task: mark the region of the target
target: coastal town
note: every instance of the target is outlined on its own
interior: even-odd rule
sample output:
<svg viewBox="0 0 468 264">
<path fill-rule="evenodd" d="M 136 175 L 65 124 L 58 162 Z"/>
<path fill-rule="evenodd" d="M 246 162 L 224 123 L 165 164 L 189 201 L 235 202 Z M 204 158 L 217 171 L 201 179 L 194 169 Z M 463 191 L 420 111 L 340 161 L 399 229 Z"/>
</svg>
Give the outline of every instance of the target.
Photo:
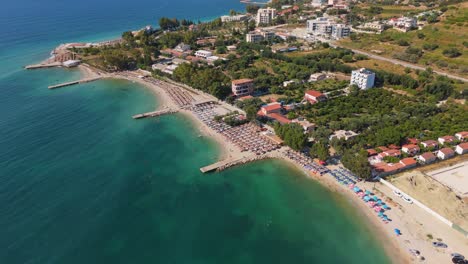
<svg viewBox="0 0 468 264">
<path fill-rule="evenodd" d="M 233 11 L 212 21 L 198 22 L 173 18 L 159 18 L 159 28 L 148 26 L 140 30 L 124 32 L 119 39 L 97 43 L 66 43 L 54 49 L 50 58 L 39 64 L 25 67 L 31 69 L 51 67 L 79 68 L 83 73 L 83 80 L 51 85 L 52 89 L 108 78 L 125 79 L 143 84 L 154 91 L 162 103 L 156 111 L 134 115 L 135 120 L 179 113 L 188 116 L 204 134 L 213 138 L 224 148 L 219 162 L 199 168 L 204 174 L 263 159 L 283 159 L 332 190 L 343 194 L 388 241 L 386 249 L 393 252 L 395 263 L 465 263 L 462 254 L 468 255 L 468 126 L 466 98 L 468 93 L 468 44 L 466 34 L 467 2 L 419 1 L 372 3 L 365 1 L 313 0 L 309 1 L 272 1 L 266 4 L 247 4 L 245 12 Z M 434 29 L 448 35 L 463 32 L 461 37 L 442 41 L 430 34 Z"/>
</svg>

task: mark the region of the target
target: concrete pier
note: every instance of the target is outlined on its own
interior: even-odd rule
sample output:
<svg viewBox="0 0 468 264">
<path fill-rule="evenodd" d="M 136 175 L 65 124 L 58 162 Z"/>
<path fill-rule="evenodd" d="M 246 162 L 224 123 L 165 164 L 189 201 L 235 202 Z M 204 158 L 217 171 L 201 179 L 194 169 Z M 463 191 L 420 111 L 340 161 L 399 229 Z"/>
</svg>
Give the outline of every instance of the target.
<svg viewBox="0 0 468 264">
<path fill-rule="evenodd" d="M 145 113 L 136 115 L 135 115 L 131 118 L 135 119 L 139 119 L 149 117 L 155 117 L 164 115 L 169 114 L 177 113 L 179 111 L 177 110 L 167 108 L 169 109 L 166 109 L 155 111 Z"/>
<path fill-rule="evenodd" d="M 62 63 L 60 62 L 53 62 L 51 63 L 44 63 L 32 65 L 29 65 L 25 66 L 25 69 L 29 69 L 27 70 L 34 69 L 49 68 L 54 67 L 58 67 L 62 66 Z"/>
<path fill-rule="evenodd" d="M 103 78 L 102 76 L 98 76 L 100 77 L 88 78 L 79 80 L 65 83 L 54 85 L 47 87 L 50 89 L 54 89 L 77 84 L 90 82 L 98 80 Z"/>
<path fill-rule="evenodd" d="M 221 161 L 215 163 L 204 167 L 200 168 L 201 173 L 206 173 L 214 171 L 221 171 L 229 168 L 235 166 L 245 164 L 256 161 L 273 158 L 276 157 L 272 154 L 268 153 L 263 155 L 258 156 L 254 154 L 240 158 L 234 159 L 228 159 Z"/>
</svg>

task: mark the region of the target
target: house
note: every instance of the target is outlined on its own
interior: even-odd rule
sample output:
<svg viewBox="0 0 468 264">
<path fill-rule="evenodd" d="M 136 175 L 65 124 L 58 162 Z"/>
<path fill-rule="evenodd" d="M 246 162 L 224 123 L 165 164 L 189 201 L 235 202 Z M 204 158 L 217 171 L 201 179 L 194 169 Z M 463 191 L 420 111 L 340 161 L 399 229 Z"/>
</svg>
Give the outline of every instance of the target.
<svg viewBox="0 0 468 264">
<path fill-rule="evenodd" d="M 190 45 L 184 44 L 185 43 L 181 43 L 177 45 L 174 49 L 175 51 L 182 52 L 182 53 L 188 51 L 190 51 L 191 48 Z"/>
<path fill-rule="evenodd" d="M 407 140 L 406 140 L 408 144 L 418 144 L 419 142 L 419 140 L 415 138 L 407 138 Z"/>
<path fill-rule="evenodd" d="M 290 80 L 288 81 L 284 81 L 283 83 L 283 87 L 287 87 L 292 84 L 296 84 L 300 82 L 297 80 Z"/>
<path fill-rule="evenodd" d="M 450 144 L 455 143 L 453 142 L 457 139 L 453 136 L 443 136 L 438 138 L 438 142 L 442 145 L 446 144 Z"/>
<path fill-rule="evenodd" d="M 368 157 L 375 156 L 379 153 L 374 149 L 367 149 L 366 152 L 367 150 Z"/>
<path fill-rule="evenodd" d="M 230 45 L 225 47 L 228 49 L 226 50 L 230 51 L 234 51 L 238 48 L 234 45 Z"/>
<path fill-rule="evenodd" d="M 310 132 L 314 130 L 315 128 L 315 124 L 308 121 L 302 118 L 298 118 L 291 121 L 294 123 L 297 123 L 302 126 L 305 132 Z"/>
<path fill-rule="evenodd" d="M 382 152 L 389 150 L 390 149 L 384 146 L 380 146 L 376 148 Z"/>
<path fill-rule="evenodd" d="M 464 132 L 459 132 L 455 134 L 455 137 L 460 141 L 464 141 L 468 139 L 468 131 L 462 131 Z"/>
<path fill-rule="evenodd" d="M 401 155 L 401 154 L 400 150 L 393 149 L 389 149 L 389 150 L 384 151 L 378 154 L 378 157 L 382 159 L 388 156 L 395 157 L 400 157 Z"/>
<path fill-rule="evenodd" d="M 438 142 L 434 140 L 429 140 L 421 142 L 421 144 L 424 148 L 429 149 L 436 149 L 438 146 Z"/>
<path fill-rule="evenodd" d="M 400 159 L 400 164 L 402 164 L 403 165 L 405 169 L 415 167 L 417 165 L 417 161 L 413 158 L 405 158 L 401 160 Z"/>
<path fill-rule="evenodd" d="M 448 159 L 454 156 L 455 152 L 450 148 L 441 148 L 437 153 L 437 157 L 442 160 Z"/>
<path fill-rule="evenodd" d="M 417 22 L 416 18 L 412 17 L 401 17 L 399 18 L 391 18 L 388 22 L 387 24 L 391 26 L 395 29 L 399 30 L 403 32 L 406 32 L 417 27 Z"/>
<path fill-rule="evenodd" d="M 308 82 L 314 82 L 324 80 L 327 78 L 326 74 L 322 73 L 313 73 L 315 74 L 311 74 L 309 79 Z"/>
<path fill-rule="evenodd" d="M 262 115 L 266 116 L 273 113 L 281 113 L 283 107 L 282 104 L 277 102 L 275 102 L 262 106 L 259 112 L 260 115 Z"/>
<path fill-rule="evenodd" d="M 380 162 L 372 165 L 373 169 L 381 176 L 391 174 L 396 172 L 404 168 L 404 165 L 400 163 L 392 163 Z"/>
<path fill-rule="evenodd" d="M 352 71 L 350 85 L 357 85 L 361 90 L 365 90 L 374 87 L 375 75 L 375 73 L 371 71 L 364 68 L 363 68 L 356 70 Z"/>
<path fill-rule="evenodd" d="M 267 115 L 268 117 L 273 119 L 277 121 L 282 124 L 287 124 L 291 123 L 291 120 L 290 120 L 284 116 L 278 113 L 272 113 Z"/>
<path fill-rule="evenodd" d="M 435 161 L 436 161 L 436 156 L 431 152 L 427 152 L 422 154 L 418 156 L 417 155 L 417 159 L 420 163 L 425 164 L 429 164 Z"/>
<path fill-rule="evenodd" d="M 343 38 L 347 37 L 350 35 L 351 31 L 350 27 L 343 24 L 337 24 L 332 27 L 332 31 L 331 36 L 332 38 L 337 40 Z"/>
<path fill-rule="evenodd" d="M 335 131 L 329 138 L 330 141 L 335 138 L 339 139 L 343 139 L 347 140 L 355 137 L 359 135 L 359 134 L 353 131 L 337 130 L 339 131 Z"/>
<path fill-rule="evenodd" d="M 468 142 L 464 142 L 466 143 L 462 143 L 456 146 L 455 151 L 457 153 L 460 155 L 468 153 Z"/>
<path fill-rule="evenodd" d="M 243 96 L 248 95 L 252 93 L 254 88 L 254 81 L 251 79 L 238 79 L 232 81 L 232 91 L 234 95 L 239 96 Z"/>
<path fill-rule="evenodd" d="M 407 145 L 403 145 L 401 150 L 405 153 L 412 156 L 420 152 L 420 147 L 414 144 L 405 144 Z"/>
<path fill-rule="evenodd" d="M 212 56 L 213 55 L 211 51 L 201 50 L 199 50 L 195 52 L 195 56 L 200 58 L 207 59 L 207 58 Z"/>
<path fill-rule="evenodd" d="M 308 101 L 309 103 L 314 104 L 318 102 L 324 101 L 328 98 L 325 95 L 318 91 L 314 90 L 309 90 L 305 92 L 304 99 Z"/>
</svg>

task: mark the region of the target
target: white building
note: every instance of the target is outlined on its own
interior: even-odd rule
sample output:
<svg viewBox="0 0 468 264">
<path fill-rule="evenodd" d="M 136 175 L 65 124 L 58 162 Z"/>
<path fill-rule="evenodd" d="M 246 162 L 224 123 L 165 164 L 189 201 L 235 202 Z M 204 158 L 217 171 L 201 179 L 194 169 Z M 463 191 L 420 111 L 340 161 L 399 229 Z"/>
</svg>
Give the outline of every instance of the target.
<svg viewBox="0 0 468 264">
<path fill-rule="evenodd" d="M 313 20 L 309 20 L 305 23 L 307 23 L 306 32 L 315 36 L 321 36 L 335 39 L 339 39 L 350 36 L 351 30 L 349 26 L 342 24 L 338 24 L 334 21 L 326 17 L 320 17 Z"/>
<path fill-rule="evenodd" d="M 323 6 L 324 6 L 327 1 L 323 0 L 312 0 L 311 4 L 310 4 L 312 7 L 319 8 Z"/>
<path fill-rule="evenodd" d="M 246 42 L 257 43 L 266 40 L 266 41 L 270 40 L 274 38 L 275 34 L 274 32 L 264 31 L 255 31 L 247 34 L 246 35 Z"/>
<path fill-rule="evenodd" d="M 444 148 L 437 151 L 437 157 L 442 160 L 444 160 L 453 157 L 455 153 L 454 152 L 451 148 Z"/>
<path fill-rule="evenodd" d="M 405 32 L 409 31 L 409 30 L 417 28 L 417 19 L 413 17 L 402 17 L 398 18 L 393 18 L 388 21 L 388 25 L 392 26 L 395 29 Z"/>
<path fill-rule="evenodd" d="M 462 143 L 456 146 L 455 151 L 457 153 L 460 155 L 468 153 L 468 142 L 464 143 Z"/>
<path fill-rule="evenodd" d="M 199 50 L 195 52 L 195 56 L 198 57 L 206 59 L 209 57 L 211 57 L 213 55 L 211 51 L 201 50 Z"/>
<path fill-rule="evenodd" d="M 191 46 L 183 43 L 181 43 L 177 45 L 174 49 L 175 51 L 180 52 L 184 52 L 189 51 L 191 47 L 189 47 Z"/>
<path fill-rule="evenodd" d="M 257 25 L 262 24 L 269 24 L 276 18 L 277 14 L 277 13 L 276 9 L 267 7 L 269 8 L 260 8 L 257 13 L 256 21 Z"/>
<path fill-rule="evenodd" d="M 65 67 L 69 68 L 78 66 L 81 62 L 80 60 L 69 60 L 65 61 L 61 64 Z"/>
<path fill-rule="evenodd" d="M 308 82 L 314 82 L 324 80 L 327 78 L 327 75 L 323 73 L 313 73 L 315 74 L 311 74 L 309 79 Z"/>
<path fill-rule="evenodd" d="M 363 90 L 368 89 L 374 87 L 375 75 L 375 73 L 371 71 L 364 68 L 363 68 L 356 70 L 352 71 L 350 85 L 356 85 L 361 89 Z"/>
<path fill-rule="evenodd" d="M 318 35 L 330 35 L 332 32 L 332 27 L 335 23 L 327 18 L 328 17 L 321 17 L 316 19 L 307 21 L 307 26 L 306 31 L 311 34 Z"/>
<path fill-rule="evenodd" d="M 350 36 L 351 28 L 343 24 L 335 24 L 337 25 L 332 25 L 332 31 L 331 35 L 333 39 L 339 39 Z"/>
<path fill-rule="evenodd" d="M 384 28 L 384 25 L 379 21 L 372 21 L 374 22 L 369 22 L 362 24 L 364 25 L 359 26 L 359 28 L 364 29 L 370 29 L 374 30 L 378 32 L 382 32 Z"/>
<path fill-rule="evenodd" d="M 247 19 L 247 16 L 245 15 L 237 15 L 231 16 L 223 15 L 225 16 L 221 16 L 221 20 L 223 23 L 230 22 L 236 22 L 243 21 Z"/>
</svg>

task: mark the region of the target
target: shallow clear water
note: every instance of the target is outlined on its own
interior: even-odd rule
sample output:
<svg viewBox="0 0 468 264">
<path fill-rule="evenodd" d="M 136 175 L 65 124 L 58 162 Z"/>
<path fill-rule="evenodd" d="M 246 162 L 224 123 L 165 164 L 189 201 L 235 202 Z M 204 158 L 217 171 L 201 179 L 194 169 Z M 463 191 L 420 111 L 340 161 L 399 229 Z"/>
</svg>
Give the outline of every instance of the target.
<svg viewBox="0 0 468 264">
<path fill-rule="evenodd" d="M 379 245 L 347 201 L 331 193 L 299 172 L 278 161 L 263 161 L 213 174 L 200 174 L 199 168 L 217 160 L 217 146 L 209 139 L 200 137 L 190 121 L 179 115 L 134 121 L 131 115 L 155 109 L 157 103 L 152 93 L 136 84 L 124 81 L 107 80 L 48 91 L 48 85 L 79 78 L 79 71 L 56 69 L 25 71 L 20 66 L 41 61 L 56 44 L 68 41 L 96 40 L 117 36 L 118 32 L 143 26 L 157 20 L 157 15 L 198 18 L 220 15 L 232 8 L 242 8 L 238 1 L 201 0 L 197 4 L 191 1 L 156 1 L 138 0 L 122 3 L 107 1 L 44 1 L 20 0 L 4 4 L 0 12 L 0 62 L 0 227 L 0 263 L 388 263 L 387 258 Z"/>
</svg>

